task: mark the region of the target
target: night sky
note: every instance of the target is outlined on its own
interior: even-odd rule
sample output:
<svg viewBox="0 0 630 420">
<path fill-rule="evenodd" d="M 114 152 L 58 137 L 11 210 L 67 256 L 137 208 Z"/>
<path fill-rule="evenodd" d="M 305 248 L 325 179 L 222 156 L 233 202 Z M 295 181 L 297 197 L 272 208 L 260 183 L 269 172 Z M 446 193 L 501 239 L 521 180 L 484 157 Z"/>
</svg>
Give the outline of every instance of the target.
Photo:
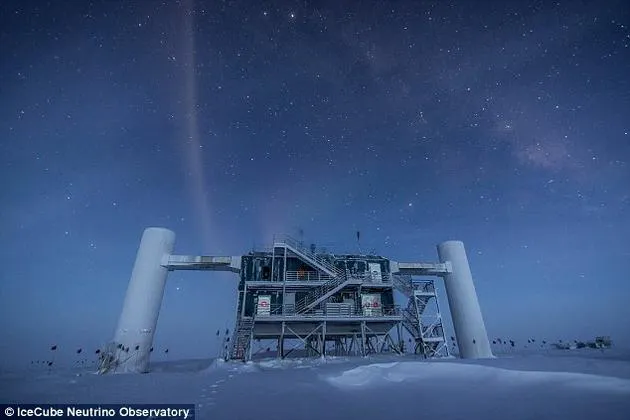
<svg viewBox="0 0 630 420">
<path fill-rule="evenodd" d="M 176 231 L 176 254 L 239 255 L 271 242 L 274 233 L 288 233 L 336 250 L 357 251 L 356 231 L 361 231 L 361 247 L 399 261 L 437 261 L 436 244 L 447 239 L 464 240 L 490 337 L 591 340 L 595 335 L 610 335 L 617 345 L 630 345 L 630 69 L 630 7 L 626 1 L 378 1 L 266 2 L 267 1 L 3 1 L 0 5 L 0 265 L 0 364 L 17 364 L 48 356 L 49 345 L 58 344 L 60 354 L 72 355 L 77 347 L 94 349 L 112 339 L 143 228 L 162 226 Z M 156 348 L 170 348 L 169 358 L 214 356 L 216 329 L 233 328 L 237 276 L 203 272 L 177 272 L 170 274 L 156 337 Z M 444 292 L 440 282 L 442 309 L 447 313 Z"/>
</svg>

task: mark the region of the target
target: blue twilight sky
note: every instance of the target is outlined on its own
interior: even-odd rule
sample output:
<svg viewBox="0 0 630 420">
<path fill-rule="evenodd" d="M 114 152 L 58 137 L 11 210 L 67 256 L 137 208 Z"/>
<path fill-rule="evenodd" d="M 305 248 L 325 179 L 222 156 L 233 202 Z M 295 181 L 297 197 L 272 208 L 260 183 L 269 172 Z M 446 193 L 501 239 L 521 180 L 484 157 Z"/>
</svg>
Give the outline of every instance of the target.
<svg viewBox="0 0 630 420">
<path fill-rule="evenodd" d="M 176 231 L 178 254 L 238 255 L 271 241 L 273 234 L 303 231 L 306 240 L 356 251 L 355 232 L 360 229 L 364 247 L 399 261 L 437 261 L 435 245 L 446 239 L 465 241 L 489 334 L 516 338 L 587 339 L 603 333 L 630 346 L 630 51 L 630 8 L 626 1 L 447 2 L 437 1 L 80 1 L 52 2 L 19 0 L 0 3 L 0 249 L 0 361 L 12 364 L 46 356 L 53 342 L 68 356 L 79 346 L 92 350 L 112 338 L 143 228 L 156 225 Z M 157 348 L 170 347 L 174 357 L 202 357 L 215 352 L 215 330 L 233 325 L 237 282 L 234 275 L 176 271 L 169 278 L 156 338 Z"/>
</svg>

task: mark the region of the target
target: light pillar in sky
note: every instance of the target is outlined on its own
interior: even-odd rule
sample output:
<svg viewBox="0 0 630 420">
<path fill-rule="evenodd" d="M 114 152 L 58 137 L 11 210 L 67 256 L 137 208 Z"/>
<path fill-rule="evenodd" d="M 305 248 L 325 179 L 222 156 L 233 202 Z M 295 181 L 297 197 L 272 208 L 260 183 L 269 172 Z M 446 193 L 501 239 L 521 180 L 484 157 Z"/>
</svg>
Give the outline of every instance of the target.
<svg viewBox="0 0 630 420">
<path fill-rule="evenodd" d="M 164 258 L 172 253 L 175 239 L 175 233 L 167 229 L 161 228 L 147 228 L 143 233 L 114 338 L 114 343 L 119 347 L 116 351 L 117 366 L 115 371 L 144 373 L 149 371 L 149 358 L 164 292 L 168 269 L 162 265 Z"/>
<path fill-rule="evenodd" d="M 444 277 L 445 286 L 451 313 L 453 324 L 461 358 L 493 358 L 481 311 L 464 245 L 461 241 L 446 241 L 437 246 L 439 258 L 442 263 L 450 263 L 452 271 Z"/>
</svg>

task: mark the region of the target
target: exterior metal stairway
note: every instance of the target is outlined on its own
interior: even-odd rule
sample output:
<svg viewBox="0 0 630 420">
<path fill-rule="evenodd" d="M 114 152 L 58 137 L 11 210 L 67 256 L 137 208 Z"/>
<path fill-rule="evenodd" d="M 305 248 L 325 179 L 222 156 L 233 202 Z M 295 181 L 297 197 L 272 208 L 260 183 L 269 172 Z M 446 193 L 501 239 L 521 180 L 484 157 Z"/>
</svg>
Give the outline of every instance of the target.
<svg viewBox="0 0 630 420">
<path fill-rule="evenodd" d="M 391 278 L 393 284 L 396 289 L 408 298 L 411 298 L 413 295 L 414 287 L 412 281 L 412 276 L 409 275 L 393 274 L 392 273 Z"/>
<path fill-rule="evenodd" d="M 421 326 L 412 300 L 409 300 L 408 306 L 402 311 L 403 321 L 403 325 L 412 336 L 417 341 L 422 335 Z"/>
<path fill-rule="evenodd" d="M 249 347 L 251 343 L 251 336 L 254 324 L 254 319 L 250 317 L 239 317 L 232 339 L 232 347 L 230 357 L 230 359 L 241 360 L 245 361 L 247 359 Z"/>
<path fill-rule="evenodd" d="M 414 304 L 414 299 L 409 299 L 407 306 L 402 312 L 403 318 L 403 324 L 416 340 L 420 339 L 422 335 L 421 319 L 420 318 L 423 313 L 426 306 L 428 300 L 417 300 Z"/>
<path fill-rule="evenodd" d="M 297 314 L 303 313 L 313 308 L 340 290 L 349 285 L 354 284 L 360 284 L 362 280 L 348 277 L 344 271 L 336 267 L 329 261 L 321 255 L 316 254 L 302 245 L 300 242 L 289 236 L 285 235 L 279 235 L 274 238 L 274 247 L 286 248 L 303 259 L 315 268 L 328 274 L 332 278 L 310 292 L 302 299 L 296 302 L 295 306 L 295 310 Z"/>
<path fill-rule="evenodd" d="M 441 318 L 439 314 L 431 322 L 425 323 L 423 317 L 424 312 L 430 300 L 434 297 L 437 301 L 437 296 L 434 289 L 422 290 L 419 284 L 414 284 L 412 277 L 409 275 L 393 275 L 391 276 L 394 287 L 409 299 L 407 306 L 402 312 L 403 320 L 402 325 L 412 336 L 416 344 L 416 351 L 421 350 L 425 357 L 432 357 L 437 355 L 444 349 L 448 353 Z"/>
<path fill-rule="evenodd" d="M 302 313 L 316 306 L 345 287 L 351 285 L 358 285 L 362 283 L 362 279 L 350 278 L 340 278 L 342 279 L 333 278 L 310 292 L 302 299 L 295 303 L 295 309 L 297 314 Z"/>
<path fill-rule="evenodd" d="M 305 247 L 298 241 L 291 237 L 286 235 L 277 235 L 274 239 L 274 247 L 286 248 L 310 263 L 313 267 L 323 271 L 334 278 L 341 279 L 345 279 L 345 273 L 336 267 L 321 255 L 317 255 Z"/>
</svg>

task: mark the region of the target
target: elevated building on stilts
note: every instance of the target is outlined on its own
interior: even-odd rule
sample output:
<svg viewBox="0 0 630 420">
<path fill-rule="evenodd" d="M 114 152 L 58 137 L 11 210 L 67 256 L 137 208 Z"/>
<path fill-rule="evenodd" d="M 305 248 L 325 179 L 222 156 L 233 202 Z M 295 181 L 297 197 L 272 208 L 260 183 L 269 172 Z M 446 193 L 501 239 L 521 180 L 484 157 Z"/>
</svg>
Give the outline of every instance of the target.
<svg viewBox="0 0 630 420">
<path fill-rule="evenodd" d="M 364 355 L 386 351 L 404 354 L 409 338 L 413 350 L 428 357 L 445 356 L 448 352 L 433 280 L 414 281 L 411 274 L 436 275 L 448 272 L 445 264 L 433 264 L 410 268 L 377 255 L 334 254 L 286 236 L 277 236 L 270 251 L 252 253 L 242 257 L 236 323 L 229 358 L 249 360 L 253 355 L 255 340 L 273 340 L 277 342 L 277 356 L 283 358 L 298 350 L 305 350 L 310 356 L 341 355 Z"/>
<path fill-rule="evenodd" d="M 234 360 L 251 360 L 255 355 L 255 342 L 274 340 L 279 358 L 301 353 L 312 356 L 341 355 L 366 355 L 382 352 L 399 353 L 413 352 L 428 358 L 448 356 L 449 352 L 434 281 L 443 277 L 460 356 L 464 358 L 492 357 L 486 331 L 463 244 L 459 241 L 448 241 L 438 245 L 439 263 L 396 262 L 383 256 L 328 252 L 288 236 L 275 236 L 271 248 L 239 256 L 189 256 L 172 254 L 176 234 L 166 229 L 149 227 L 143 235 L 114 339 L 102 354 L 108 365 L 100 367 L 102 372 L 115 371 L 145 372 L 149 370 L 149 357 L 168 271 L 180 270 L 231 271 L 239 276 L 235 327 L 223 357 Z"/>
</svg>

